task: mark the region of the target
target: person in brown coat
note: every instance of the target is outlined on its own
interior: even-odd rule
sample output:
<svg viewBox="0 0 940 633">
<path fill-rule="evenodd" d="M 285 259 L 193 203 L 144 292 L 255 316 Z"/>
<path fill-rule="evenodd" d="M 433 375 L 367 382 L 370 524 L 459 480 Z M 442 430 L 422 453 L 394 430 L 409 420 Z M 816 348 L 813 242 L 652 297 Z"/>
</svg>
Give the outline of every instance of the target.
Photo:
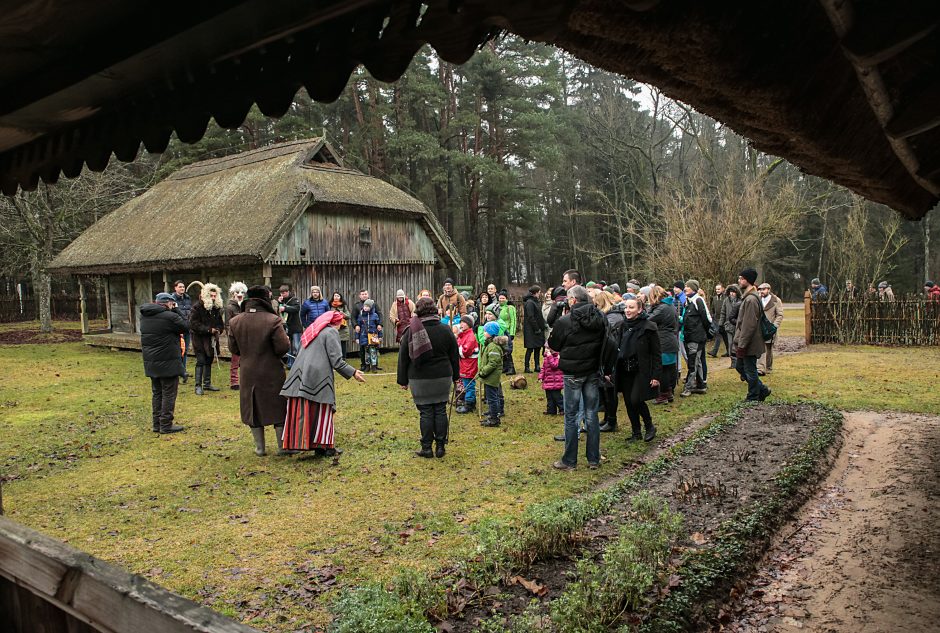
<svg viewBox="0 0 940 633">
<path fill-rule="evenodd" d="M 738 314 L 733 341 L 733 346 L 736 357 L 736 368 L 748 385 L 746 401 L 764 401 L 772 391 L 761 383 L 757 370 L 757 359 L 766 349 L 760 325 L 763 307 L 754 285 L 757 278 L 757 271 L 751 267 L 740 272 L 738 282 L 743 294 Z"/>
<path fill-rule="evenodd" d="M 230 324 L 229 347 L 233 354 L 240 354 L 240 406 L 242 422 L 250 427 L 254 439 L 256 456 L 265 456 L 264 427 L 273 425 L 280 454 L 288 454 L 282 448 L 281 440 L 286 412 L 286 399 L 279 394 L 285 378 L 285 369 L 281 359 L 290 349 L 291 342 L 284 329 L 282 320 L 271 304 L 271 290 L 265 286 L 254 286 L 248 289 L 247 297 L 242 306 L 242 313 L 234 317 Z"/>
<path fill-rule="evenodd" d="M 779 328 L 784 317 L 783 304 L 779 297 L 772 293 L 771 284 L 764 282 L 758 286 L 758 291 L 763 307 L 764 314 L 772 324 Z M 771 373 L 773 368 L 773 347 L 777 337 L 776 333 L 771 340 L 765 342 L 765 353 L 759 357 L 757 366 L 759 375 L 766 375 Z"/>
<path fill-rule="evenodd" d="M 396 294 L 396 298 L 390 307 L 388 313 L 390 321 L 395 328 L 395 342 L 398 343 L 410 323 L 411 319 L 415 314 L 416 307 L 414 302 L 407 297 L 404 290 L 399 289 Z"/>
</svg>

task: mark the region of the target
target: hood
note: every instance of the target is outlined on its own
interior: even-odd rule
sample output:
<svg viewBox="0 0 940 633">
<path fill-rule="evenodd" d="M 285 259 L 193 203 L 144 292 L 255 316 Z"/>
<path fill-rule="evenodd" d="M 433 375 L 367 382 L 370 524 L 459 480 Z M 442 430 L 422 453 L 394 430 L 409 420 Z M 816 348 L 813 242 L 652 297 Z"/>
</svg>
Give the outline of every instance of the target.
<svg viewBox="0 0 940 633">
<path fill-rule="evenodd" d="M 508 345 L 508 340 L 509 342 L 508 336 L 504 335 L 495 336 L 492 340 L 497 344 L 504 347 Z"/>
<path fill-rule="evenodd" d="M 540 304 L 540 300 L 535 297 L 534 295 L 529 294 L 525 296 L 524 301 L 533 301 Z"/>
<path fill-rule="evenodd" d="M 674 297 L 670 295 L 666 295 L 660 302 L 661 304 L 665 304 L 670 306 L 674 306 L 675 305 L 675 301 Z"/>
<path fill-rule="evenodd" d="M 141 306 L 140 309 L 141 316 L 152 317 L 164 312 L 168 311 L 165 305 L 154 303 L 149 303 Z"/>
<path fill-rule="evenodd" d="M 571 310 L 570 315 L 572 326 L 571 331 L 574 332 L 583 329 L 589 331 L 602 331 L 606 329 L 606 317 L 593 303 L 581 302 L 574 305 Z"/>
<path fill-rule="evenodd" d="M 256 298 L 250 298 L 243 301 L 241 308 L 242 313 L 248 313 L 252 310 L 267 312 L 271 314 L 277 314 L 271 302 L 267 300 Z"/>
</svg>

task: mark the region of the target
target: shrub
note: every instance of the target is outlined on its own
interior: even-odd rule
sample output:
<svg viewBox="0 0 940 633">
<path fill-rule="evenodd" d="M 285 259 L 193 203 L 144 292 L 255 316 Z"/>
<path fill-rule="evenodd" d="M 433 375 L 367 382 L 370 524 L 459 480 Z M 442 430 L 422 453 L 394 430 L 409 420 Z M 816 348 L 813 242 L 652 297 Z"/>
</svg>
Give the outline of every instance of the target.
<svg viewBox="0 0 940 633">
<path fill-rule="evenodd" d="M 435 633 L 435 629 L 428 622 L 418 604 L 400 597 L 387 591 L 380 584 L 369 584 L 355 589 L 343 592 L 330 607 L 335 617 L 329 629 L 333 633 L 372 633 L 379 631 L 386 633 Z"/>
</svg>

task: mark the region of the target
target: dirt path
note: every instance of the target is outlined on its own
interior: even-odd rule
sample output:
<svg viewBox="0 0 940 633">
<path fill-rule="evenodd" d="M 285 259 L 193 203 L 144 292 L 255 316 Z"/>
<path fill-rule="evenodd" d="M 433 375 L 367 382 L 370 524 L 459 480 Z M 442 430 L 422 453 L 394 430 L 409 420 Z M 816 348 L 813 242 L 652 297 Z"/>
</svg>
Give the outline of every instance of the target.
<svg viewBox="0 0 940 633">
<path fill-rule="evenodd" d="M 723 618 L 722 631 L 747 631 L 790 632 L 796 630 L 863 633 L 903 631 L 909 633 L 940 630 L 940 453 L 940 417 L 886 413 L 846 413 L 845 442 L 837 462 L 817 494 L 785 530 L 741 598 Z"/>
</svg>

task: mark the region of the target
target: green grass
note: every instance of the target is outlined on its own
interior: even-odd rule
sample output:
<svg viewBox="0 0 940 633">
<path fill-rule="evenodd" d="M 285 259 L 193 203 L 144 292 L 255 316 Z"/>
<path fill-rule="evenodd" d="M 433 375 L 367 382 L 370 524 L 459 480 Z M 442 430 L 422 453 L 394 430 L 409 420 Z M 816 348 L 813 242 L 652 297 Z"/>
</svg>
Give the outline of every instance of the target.
<svg viewBox="0 0 940 633">
<path fill-rule="evenodd" d="M 188 431 L 174 436 L 156 436 L 149 431 L 149 382 L 143 375 L 139 353 L 91 349 L 80 344 L 0 346 L 0 466 L 5 477 L 4 502 L 9 517 L 146 576 L 169 588 L 269 631 L 327 621 L 325 600 L 284 590 L 312 584 L 312 570 L 326 565 L 341 565 L 340 585 L 388 580 L 401 569 L 428 571 L 447 565 L 468 545 L 472 526 L 484 518 L 514 518 L 534 502 L 567 497 L 594 489 L 626 462 L 634 460 L 645 447 L 626 447 L 624 433 L 601 438 L 607 461 L 600 471 L 555 472 L 550 466 L 562 447 L 550 438 L 561 429 L 561 419 L 542 416 L 544 396 L 534 379 L 527 391 L 507 391 L 507 418 L 501 429 L 481 429 L 475 416 L 454 416 L 448 455 L 444 460 L 422 460 L 411 455 L 418 446 L 417 415 L 409 397 L 394 385 L 394 376 L 369 376 L 367 385 L 338 382 L 337 442 L 346 452 L 337 463 L 254 456 L 249 431 L 239 422 L 237 393 L 228 390 L 199 398 L 182 385 L 176 414 Z M 842 409 L 893 409 L 921 412 L 940 410 L 940 395 L 935 388 L 940 350 L 814 347 L 812 352 L 778 358 L 768 383 L 781 397 L 817 399 Z M 669 435 L 702 414 L 724 410 L 744 395 L 744 386 L 722 361 L 712 361 L 709 393 L 653 412 L 662 435 Z M 228 366 L 224 362 L 216 383 L 227 387 Z M 382 366 L 393 368 L 395 359 L 385 355 Z"/>
</svg>

